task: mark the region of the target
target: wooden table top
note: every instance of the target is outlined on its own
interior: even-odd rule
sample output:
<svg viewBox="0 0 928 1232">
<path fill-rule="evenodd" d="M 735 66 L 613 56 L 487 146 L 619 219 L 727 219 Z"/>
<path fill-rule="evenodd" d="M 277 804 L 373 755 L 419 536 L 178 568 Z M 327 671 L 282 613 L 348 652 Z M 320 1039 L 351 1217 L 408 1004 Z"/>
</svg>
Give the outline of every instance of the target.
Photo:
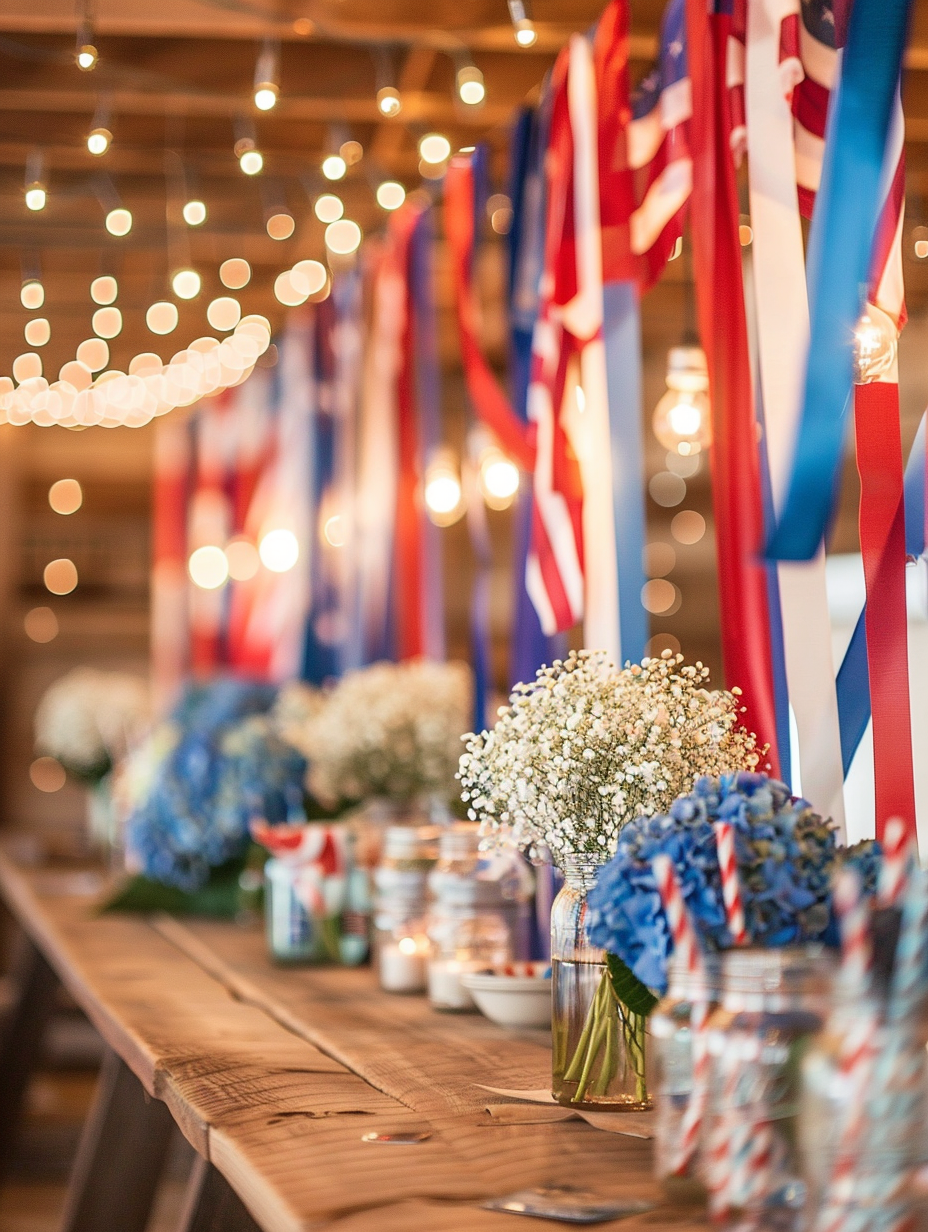
<svg viewBox="0 0 928 1232">
<path fill-rule="evenodd" d="M 262 931 L 255 926 L 97 913 L 101 884 L 90 874 L 19 867 L 0 853 L 0 895 L 101 1034 L 137 1075 L 149 1094 L 166 1102 L 187 1140 L 222 1172 L 264 1230 L 275 1232 L 327 1229 L 352 1232 L 514 1232 L 514 1216 L 481 1209 L 482 1201 L 528 1187 L 570 1185 L 658 1204 L 650 1213 L 597 1225 L 605 1229 L 704 1228 L 699 1216 L 660 1205 L 660 1194 L 651 1177 L 651 1142 L 598 1130 L 579 1120 L 508 1124 L 492 1118 L 485 1106 L 500 1101 L 477 1084 L 522 1090 L 546 1087 L 550 1081 L 550 1040 L 546 1031 L 507 1032 L 478 1015 L 448 1015 L 431 1010 L 425 998 L 385 994 L 367 969 L 277 967 L 268 959 Z M 370 1131 L 423 1130 L 432 1136 L 416 1146 L 376 1145 L 361 1140 Z M 536 1219 L 535 1226 L 564 1226 Z"/>
</svg>

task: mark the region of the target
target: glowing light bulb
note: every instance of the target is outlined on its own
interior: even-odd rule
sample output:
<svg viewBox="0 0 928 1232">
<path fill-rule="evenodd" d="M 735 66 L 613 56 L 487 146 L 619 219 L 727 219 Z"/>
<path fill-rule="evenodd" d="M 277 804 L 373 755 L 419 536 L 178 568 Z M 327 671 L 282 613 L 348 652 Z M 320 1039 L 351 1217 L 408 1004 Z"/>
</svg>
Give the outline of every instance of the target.
<svg viewBox="0 0 928 1232">
<path fill-rule="evenodd" d="M 214 329 L 225 332 L 234 329 L 241 317 L 241 310 L 239 302 L 235 298 L 222 296 L 213 300 L 207 308 L 207 320 Z"/>
<path fill-rule="evenodd" d="M 484 452 L 480 460 L 479 485 L 485 501 L 490 508 L 501 510 L 511 505 L 518 491 L 520 481 L 518 467 L 498 449 L 490 448 Z"/>
<path fill-rule="evenodd" d="M 49 504 L 53 511 L 61 515 L 70 515 L 76 512 L 81 506 L 83 497 L 80 483 L 76 480 L 68 478 L 57 481 L 51 485 L 48 495 Z"/>
<path fill-rule="evenodd" d="M 42 184 L 37 182 L 28 187 L 25 194 L 25 203 L 29 211 L 38 212 L 44 209 L 47 203 L 47 192 L 45 188 Z"/>
<path fill-rule="evenodd" d="M 195 550 L 190 556 L 188 562 L 188 571 L 192 580 L 198 588 L 210 590 L 217 589 L 226 583 L 229 576 L 228 562 L 222 549 L 214 545 L 206 545 Z"/>
<path fill-rule="evenodd" d="M 107 365 L 109 361 L 109 347 L 102 337 L 91 338 L 80 343 L 76 352 L 76 360 L 91 372 L 102 371 Z"/>
<path fill-rule="evenodd" d="M 324 176 L 328 179 L 334 181 L 342 179 L 346 173 L 347 169 L 347 165 L 344 158 L 339 155 L 330 155 L 322 161 L 321 169 Z"/>
<path fill-rule="evenodd" d="M 76 567 L 69 558 L 59 558 L 50 562 L 45 568 L 43 575 L 43 580 L 47 589 L 52 593 L 58 595 L 65 595 L 71 593 L 76 587 L 78 583 L 78 575 Z"/>
<path fill-rule="evenodd" d="M 177 326 L 179 317 L 176 305 L 168 301 L 159 301 L 149 307 L 146 313 L 146 323 L 149 330 L 153 333 L 159 335 L 165 335 L 171 333 Z"/>
<path fill-rule="evenodd" d="M 45 299 L 44 286 L 37 280 L 29 280 L 23 284 L 20 294 L 21 302 L 24 308 L 28 310 L 33 311 L 43 306 Z"/>
<path fill-rule="evenodd" d="M 287 239 L 293 235 L 295 228 L 295 221 L 289 213 L 280 212 L 273 215 L 267 220 L 266 229 L 270 238 L 279 241 Z"/>
<path fill-rule="evenodd" d="M 295 307 L 305 302 L 309 294 L 307 280 L 291 271 L 286 271 L 277 276 L 274 285 L 274 293 L 279 302 L 286 306 Z"/>
<path fill-rule="evenodd" d="M 120 310 L 115 307 L 104 307 L 99 309 L 93 314 L 92 323 L 94 331 L 100 338 L 111 339 L 119 335 L 122 329 L 122 316 Z"/>
<path fill-rule="evenodd" d="M 425 164 L 435 165 L 443 163 L 449 158 L 451 151 L 450 141 L 441 134 L 431 133 L 425 135 L 419 142 L 419 156 Z"/>
<path fill-rule="evenodd" d="M 177 271 L 172 279 L 172 289 L 179 299 L 192 300 L 199 295 L 201 288 L 201 277 L 196 271 L 189 269 Z"/>
<path fill-rule="evenodd" d="M 515 24 L 514 34 L 515 40 L 520 47 L 524 48 L 528 48 L 534 45 L 537 40 L 537 32 L 531 20 L 525 18 Z"/>
<path fill-rule="evenodd" d="M 12 367 L 12 375 L 19 384 L 42 375 L 42 362 L 40 356 L 33 352 L 25 352 L 15 358 Z"/>
<path fill-rule="evenodd" d="M 320 196 L 315 202 L 314 209 L 316 216 L 321 222 L 327 224 L 337 221 L 344 216 L 344 204 L 337 195 L 327 193 Z"/>
<path fill-rule="evenodd" d="M 239 258 L 231 258 L 221 264 L 219 272 L 222 284 L 230 289 L 240 289 L 247 285 L 251 277 L 251 267 L 246 260 Z"/>
<path fill-rule="evenodd" d="M 279 89 L 276 84 L 269 82 L 262 82 L 255 88 L 254 97 L 254 102 L 257 109 L 266 112 L 272 110 L 275 106 L 278 100 L 279 94 Z"/>
<path fill-rule="evenodd" d="M 90 287 L 90 294 L 93 301 L 98 304 L 103 306 L 111 304 L 116 300 L 118 293 L 118 282 L 113 276 L 102 276 L 93 280 Z"/>
<path fill-rule="evenodd" d="M 382 115 L 391 118 L 397 116 L 402 108 L 402 100 L 399 92 L 394 86 L 385 86 L 378 90 L 376 97 L 377 105 Z"/>
<path fill-rule="evenodd" d="M 359 141 L 352 139 L 343 142 L 339 149 L 339 153 L 344 159 L 349 167 L 361 161 L 364 153 L 363 147 Z"/>
<path fill-rule="evenodd" d="M 94 69 L 98 60 L 98 52 L 95 46 L 90 43 L 84 43 L 78 49 L 76 53 L 76 62 L 78 67 L 83 71 L 90 71 Z"/>
<path fill-rule="evenodd" d="M 896 362 L 898 332 L 890 317 L 875 306 L 868 304 L 855 329 L 854 338 L 854 379 L 857 384 L 872 383 L 890 371 Z"/>
<path fill-rule="evenodd" d="M 342 219 L 332 223 L 326 228 L 325 241 L 327 248 L 336 255 L 348 255 L 356 251 L 361 242 L 362 236 L 361 230 L 357 223 L 348 219 Z"/>
<path fill-rule="evenodd" d="M 425 473 L 424 494 L 427 514 L 432 522 L 439 526 L 449 526 L 458 520 L 464 512 L 463 493 L 456 465 L 452 452 L 443 449 L 439 451 L 427 468 Z"/>
<path fill-rule="evenodd" d="M 257 549 L 249 540 L 241 538 L 231 540 L 226 546 L 225 553 L 228 564 L 229 576 L 236 581 L 248 581 L 256 575 L 260 566 L 260 559 Z"/>
<path fill-rule="evenodd" d="M 97 127 L 88 134 L 87 141 L 87 148 L 90 154 L 97 157 L 101 156 L 107 152 L 110 146 L 112 139 L 112 135 L 110 131 L 104 127 Z"/>
<path fill-rule="evenodd" d="M 204 202 L 197 200 L 190 200 L 185 203 L 182 210 L 182 215 L 185 222 L 191 227 L 203 225 L 207 217 L 207 208 Z"/>
<path fill-rule="evenodd" d="M 244 150 L 239 159 L 240 167 L 244 174 L 251 176 L 259 174 L 263 168 L 263 155 L 256 149 L 252 148 Z"/>
<path fill-rule="evenodd" d="M 299 558 L 299 543 L 293 532 L 288 529 L 281 528 L 269 531 L 261 539 L 259 546 L 259 556 L 264 566 L 273 572 L 283 573 L 293 569 Z"/>
<path fill-rule="evenodd" d="M 25 340 L 29 346 L 38 347 L 46 345 L 50 339 L 51 335 L 50 322 L 45 318 L 34 318 L 27 322 L 24 328 L 24 334 Z"/>
<path fill-rule="evenodd" d="M 478 106 L 484 102 L 486 95 L 485 83 L 482 72 L 476 66 L 468 65 L 458 70 L 456 77 L 458 95 L 462 102 L 469 106 Z"/>
<path fill-rule="evenodd" d="M 685 457 L 695 456 L 711 443 L 710 403 L 707 395 L 708 377 L 704 352 L 699 347 L 675 347 L 669 351 L 667 381 L 668 389 L 658 403 L 653 414 L 652 427 L 657 440 L 668 450 Z"/>
<path fill-rule="evenodd" d="M 304 280 L 308 296 L 316 295 L 324 289 L 328 281 L 328 272 L 323 264 L 314 260 L 303 260 L 295 264 L 291 272 L 295 284 L 300 280 Z M 303 282 L 299 282 L 299 286 L 303 287 Z"/>
<path fill-rule="evenodd" d="M 377 201 L 381 208 L 390 211 L 398 209 L 404 202 L 406 198 L 405 188 L 399 183 L 394 181 L 385 181 L 378 186 L 376 196 Z"/>
<path fill-rule="evenodd" d="M 123 237 L 131 231 L 133 220 L 131 212 L 127 209 L 121 207 L 112 210 L 106 215 L 105 226 L 108 232 L 117 237 Z"/>
</svg>

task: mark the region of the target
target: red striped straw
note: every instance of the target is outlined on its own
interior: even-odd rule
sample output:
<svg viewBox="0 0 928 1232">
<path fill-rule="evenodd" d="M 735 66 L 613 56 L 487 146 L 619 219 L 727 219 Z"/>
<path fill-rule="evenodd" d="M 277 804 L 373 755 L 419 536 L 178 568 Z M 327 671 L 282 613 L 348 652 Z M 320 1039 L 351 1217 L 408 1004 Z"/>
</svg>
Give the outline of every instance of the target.
<svg viewBox="0 0 928 1232">
<path fill-rule="evenodd" d="M 693 926 L 686 908 L 681 888 L 675 874 L 672 862 L 668 856 L 662 854 L 653 857 L 652 866 L 660 895 L 668 920 L 675 954 L 679 956 L 688 975 L 703 977 L 703 966 L 701 949 Z"/>
<path fill-rule="evenodd" d="M 881 845 L 883 853 L 883 862 L 880 874 L 878 892 L 879 903 L 881 907 L 898 906 L 901 902 L 915 853 L 914 844 L 904 821 L 901 817 L 892 817 L 887 821 Z"/>
<path fill-rule="evenodd" d="M 872 948 L 869 931 L 869 907 L 862 894 L 860 879 L 854 870 L 844 868 L 837 874 L 833 894 L 834 905 L 839 919 L 842 944 L 842 974 L 845 985 L 845 994 L 856 991 L 862 994 L 867 991 L 872 964 Z"/>
<path fill-rule="evenodd" d="M 713 827 L 716 835 L 718 856 L 721 872 L 723 900 L 725 907 L 728 928 L 735 946 L 746 945 L 750 939 L 747 931 L 735 852 L 734 829 L 730 823 L 715 822 Z"/>
</svg>

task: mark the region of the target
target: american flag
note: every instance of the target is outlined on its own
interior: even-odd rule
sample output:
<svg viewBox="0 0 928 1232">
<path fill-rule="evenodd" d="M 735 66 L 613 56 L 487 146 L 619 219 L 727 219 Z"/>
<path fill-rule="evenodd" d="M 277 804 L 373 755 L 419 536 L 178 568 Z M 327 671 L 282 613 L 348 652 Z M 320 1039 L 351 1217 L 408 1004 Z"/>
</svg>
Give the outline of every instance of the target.
<svg viewBox="0 0 928 1232">
<path fill-rule="evenodd" d="M 844 43 L 846 13 L 831 0 L 792 0 L 780 26 L 780 77 L 784 94 L 792 103 L 796 176 L 800 210 L 804 217 L 811 218 L 822 172 L 828 111 L 832 91 L 837 83 L 840 65 L 838 48 Z M 894 120 L 890 133 L 883 206 L 874 238 L 868 299 L 888 314 L 901 329 L 906 319 L 902 268 L 901 241 L 904 211 L 904 131 L 901 100 L 897 97 Z"/>
</svg>

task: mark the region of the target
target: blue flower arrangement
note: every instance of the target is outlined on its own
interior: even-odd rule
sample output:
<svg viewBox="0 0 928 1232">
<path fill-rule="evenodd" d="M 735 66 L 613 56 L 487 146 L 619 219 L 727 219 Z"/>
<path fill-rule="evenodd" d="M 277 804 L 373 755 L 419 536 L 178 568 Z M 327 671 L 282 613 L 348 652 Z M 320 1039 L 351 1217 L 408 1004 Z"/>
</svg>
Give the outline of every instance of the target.
<svg viewBox="0 0 928 1232">
<path fill-rule="evenodd" d="M 742 772 L 698 779 L 692 792 L 677 798 L 666 815 L 635 818 L 619 835 L 616 855 L 602 870 L 588 899 L 590 940 L 619 958 L 645 986 L 663 992 L 667 982 L 667 960 L 672 947 L 668 925 L 651 867 L 652 858 L 661 852 L 671 858 L 691 916 L 706 950 L 730 948 L 713 823 L 722 820 L 732 825 L 748 933 L 756 945 L 777 947 L 812 940 L 838 945 L 838 932 L 830 898 L 833 874 L 838 862 L 851 862 L 858 871 L 866 893 L 875 892 L 880 860 L 879 844 L 867 841 L 849 849 L 838 849 L 834 825 L 815 814 L 806 800 L 792 798 L 788 786 L 763 774 Z"/>
<path fill-rule="evenodd" d="M 275 823 L 302 818 L 303 782 L 307 766 L 303 756 L 276 735 L 266 715 L 278 695 L 275 686 L 241 679 L 222 678 L 207 685 L 189 687 L 171 719 L 178 735 L 174 746 L 156 771 L 153 789 L 127 820 L 127 843 L 146 877 L 156 882 L 194 892 L 206 883 L 212 870 L 244 856 L 250 842 L 248 824 L 255 815 Z"/>
</svg>

